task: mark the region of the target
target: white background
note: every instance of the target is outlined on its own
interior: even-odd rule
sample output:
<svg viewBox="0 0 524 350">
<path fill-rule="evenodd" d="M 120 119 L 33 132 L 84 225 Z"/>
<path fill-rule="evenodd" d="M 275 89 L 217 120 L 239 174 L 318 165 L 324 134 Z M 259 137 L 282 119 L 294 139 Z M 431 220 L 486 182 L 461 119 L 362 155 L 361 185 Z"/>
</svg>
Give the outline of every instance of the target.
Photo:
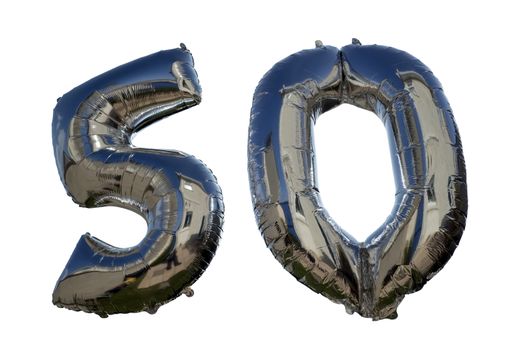
<svg viewBox="0 0 524 350">
<path fill-rule="evenodd" d="M 364 1 L 317 2 L 246 1 L 241 5 L 226 1 L 123 2 L 119 4 L 93 0 L 84 2 L 20 1 L 0 4 L 1 53 L 0 58 L 1 99 L 0 134 L 1 217 L 0 348 L 127 349 L 193 349 L 216 348 L 281 349 L 389 349 L 413 347 L 427 349 L 488 347 L 501 349 L 522 348 L 523 281 L 522 272 L 523 241 L 522 137 L 524 126 L 522 107 L 522 12 L 508 2 L 497 1 L 487 5 L 480 2 Z M 260 78 L 277 61 L 297 51 L 313 47 L 316 39 L 338 47 L 349 44 L 354 36 L 366 44 L 379 43 L 408 51 L 429 66 L 441 81 L 452 106 L 462 137 L 467 168 L 470 205 L 467 227 L 461 243 L 447 266 L 420 292 L 408 296 L 399 307 L 399 319 L 375 322 L 351 314 L 300 284 L 279 265 L 261 239 L 252 213 L 246 166 L 247 133 L 252 94 Z M 116 207 L 92 210 L 78 208 L 67 196 L 56 171 L 51 142 L 51 120 L 56 98 L 88 79 L 125 62 L 164 49 L 175 47 L 182 41 L 192 50 L 204 93 L 202 104 L 148 127 L 133 140 L 140 147 L 180 149 L 203 160 L 215 173 L 224 192 L 226 212 L 223 240 L 211 265 L 194 287 L 194 298 L 181 297 L 161 308 L 155 316 L 144 313 L 111 316 L 107 319 L 57 308 L 51 304 L 51 292 L 80 235 L 87 231 L 119 247 L 137 244 L 145 233 L 145 224 L 139 216 Z M 321 117 L 316 128 L 320 190 L 326 206 L 340 224 L 361 238 L 382 222 L 393 203 L 393 187 L 385 133 L 376 116 L 348 105 Z M 336 184 L 342 181 L 350 186 L 342 192 Z"/>
</svg>

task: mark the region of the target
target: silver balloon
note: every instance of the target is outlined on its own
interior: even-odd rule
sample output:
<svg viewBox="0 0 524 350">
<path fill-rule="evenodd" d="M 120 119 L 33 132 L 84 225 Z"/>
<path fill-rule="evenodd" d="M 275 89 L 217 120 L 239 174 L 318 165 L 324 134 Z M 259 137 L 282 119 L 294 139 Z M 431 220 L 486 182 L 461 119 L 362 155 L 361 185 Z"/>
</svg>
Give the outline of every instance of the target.
<svg viewBox="0 0 524 350">
<path fill-rule="evenodd" d="M 255 214 L 263 237 L 277 260 L 302 283 L 333 301 L 344 305 L 349 313 L 355 312 L 374 319 L 395 318 L 397 307 L 405 295 L 418 290 L 441 269 L 451 256 L 458 244 L 465 226 L 467 207 L 466 174 L 460 139 L 450 106 L 437 79 L 427 67 L 411 55 L 393 48 L 375 45 L 363 46 L 355 38 L 352 44 L 339 49 L 317 43 L 317 48 L 299 52 L 277 63 L 262 79 L 255 91 L 250 124 L 248 145 L 250 185 Z M 348 103 L 374 112 L 382 121 L 387 131 L 397 191 L 393 210 L 381 226 L 363 242 L 359 242 L 336 224 L 322 205 L 316 177 L 313 127 L 318 116 L 342 103 Z M 345 150 L 341 149 L 339 158 L 342 163 Z"/>
<path fill-rule="evenodd" d="M 144 311 L 155 312 L 157 308 L 184 293 L 192 296 L 190 287 L 208 266 L 217 248 L 223 220 L 223 207 L 222 194 L 214 176 L 204 164 L 193 156 L 177 151 L 143 149 L 133 147 L 130 142 L 132 134 L 162 118 L 196 105 L 201 101 L 201 90 L 190 52 L 182 44 L 180 49 L 162 51 L 115 68 L 77 87 L 60 98 L 55 108 L 52 128 L 55 159 L 61 179 L 68 193 L 76 203 L 83 207 L 117 206 L 136 212 L 147 221 L 148 230 L 146 236 L 137 246 L 125 249 L 114 247 L 88 234 L 82 236 L 55 287 L 53 301 L 57 306 L 79 311 L 93 312 L 103 317 L 110 314 Z"/>
</svg>

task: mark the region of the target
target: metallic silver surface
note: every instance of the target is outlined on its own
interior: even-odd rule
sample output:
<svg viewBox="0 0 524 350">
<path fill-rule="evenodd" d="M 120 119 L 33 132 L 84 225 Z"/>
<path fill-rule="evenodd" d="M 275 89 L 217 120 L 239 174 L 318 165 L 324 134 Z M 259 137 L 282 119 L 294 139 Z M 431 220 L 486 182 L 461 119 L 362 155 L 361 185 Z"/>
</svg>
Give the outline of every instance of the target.
<svg viewBox="0 0 524 350">
<path fill-rule="evenodd" d="M 158 120 L 198 104 L 201 99 L 201 90 L 190 52 L 182 44 L 180 49 L 162 51 L 115 68 L 77 87 L 60 98 L 55 108 L 53 122 L 53 142 L 56 162 L 62 182 L 71 198 L 82 207 L 118 206 L 134 211 L 146 220 L 148 229 L 146 236 L 137 246 L 125 249 L 114 247 L 88 234 L 81 237 L 53 292 L 53 303 L 60 307 L 96 313 L 105 318 L 108 314 L 144 311 L 155 312 L 157 308 L 184 293 L 191 297 L 191 286 L 208 266 L 218 245 L 223 219 L 222 193 L 213 174 L 203 163 L 194 157 L 178 151 L 156 150 L 136 148 L 131 145 L 132 134 Z"/>
<path fill-rule="evenodd" d="M 395 318 L 397 307 L 405 295 L 418 290 L 444 266 L 457 246 L 465 226 L 467 207 L 466 174 L 460 139 L 450 106 L 437 79 L 427 67 L 411 55 L 393 48 L 375 45 L 363 46 L 355 39 L 352 44 L 339 49 L 316 42 L 316 48 L 299 52 L 277 63 L 261 80 L 254 94 L 249 132 L 248 165 L 254 210 L 262 236 L 276 258 L 297 280 L 333 301 L 344 305 L 349 313 L 355 312 L 374 319 Z M 382 225 L 363 242 L 359 242 L 337 225 L 322 205 L 316 178 L 313 125 L 321 114 L 342 103 L 348 103 L 374 112 L 382 120 L 387 131 L 397 191 L 393 209 Z M 341 149 L 338 157 L 341 162 L 346 151 Z M 365 171 L 364 165 L 351 171 Z"/>
</svg>

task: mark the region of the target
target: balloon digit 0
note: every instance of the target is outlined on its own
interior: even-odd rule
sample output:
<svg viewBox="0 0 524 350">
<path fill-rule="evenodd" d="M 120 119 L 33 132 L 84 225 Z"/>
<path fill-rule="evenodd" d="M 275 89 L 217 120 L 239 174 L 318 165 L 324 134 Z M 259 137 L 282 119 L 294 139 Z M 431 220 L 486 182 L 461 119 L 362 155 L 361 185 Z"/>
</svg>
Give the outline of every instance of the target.
<svg viewBox="0 0 524 350">
<path fill-rule="evenodd" d="M 395 318 L 397 307 L 405 295 L 418 290 L 445 265 L 458 244 L 465 226 L 467 206 L 466 174 L 460 139 L 450 107 L 439 82 L 427 67 L 411 55 L 393 48 L 374 45 L 364 47 L 356 40 L 340 50 L 317 42 L 317 48 L 299 52 L 276 64 L 261 80 L 254 95 L 249 133 L 249 174 L 255 215 L 266 243 L 280 263 L 302 283 L 333 301 L 344 304 L 348 312 L 355 312 L 374 319 Z M 315 156 L 313 140 L 313 124 L 321 114 L 343 102 L 376 112 L 387 129 L 397 189 L 393 211 L 383 224 L 363 242 L 359 242 L 337 225 L 322 206 L 315 173 Z"/>
<path fill-rule="evenodd" d="M 56 162 L 61 179 L 68 193 L 76 203 L 84 207 L 118 206 L 134 211 L 147 221 L 148 231 L 145 237 L 137 246 L 125 249 L 114 247 L 88 234 L 82 236 L 57 283 L 53 295 L 53 303 L 60 307 L 96 313 L 104 317 L 110 314 L 144 311 L 155 312 L 157 308 L 184 293 L 191 295 L 190 287 L 203 272 L 213 257 L 219 241 L 223 219 L 222 193 L 213 174 L 204 164 L 192 156 L 176 151 L 142 149 L 133 147 L 130 142 L 133 133 L 164 117 L 196 105 L 201 101 L 201 91 L 190 52 L 182 44 L 180 49 L 166 50 L 131 62 L 107 72 L 79 86 L 63 96 L 55 107 L 53 122 L 53 142 Z"/>
</svg>

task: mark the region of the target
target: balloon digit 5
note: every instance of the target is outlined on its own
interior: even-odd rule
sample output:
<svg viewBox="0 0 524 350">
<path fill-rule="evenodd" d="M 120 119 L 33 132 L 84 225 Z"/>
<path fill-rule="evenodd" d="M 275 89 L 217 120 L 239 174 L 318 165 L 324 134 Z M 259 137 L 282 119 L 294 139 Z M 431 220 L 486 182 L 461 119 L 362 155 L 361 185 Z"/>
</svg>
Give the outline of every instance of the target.
<svg viewBox="0 0 524 350">
<path fill-rule="evenodd" d="M 191 295 L 190 287 L 203 272 L 210 262 L 217 248 L 223 220 L 223 207 L 222 194 L 214 176 L 205 165 L 194 157 L 178 151 L 154 150 L 133 147 L 130 142 L 133 133 L 160 119 L 198 104 L 201 98 L 201 92 L 191 53 L 182 44 L 180 49 L 162 51 L 115 68 L 77 87 L 63 96 L 55 106 L 53 122 L 53 142 L 56 162 L 62 182 L 73 201 L 84 207 L 118 206 L 134 211 L 146 220 L 148 229 L 146 236 L 137 246 L 124 249 L 114 247 L 88 234 L 82 236 L 57 283 L 53 295 L 53 303 L 60 307 L 96 313 L 104 317 L 110 314 L 144 311 L 155 312 L 157 308 L 184 293 Z"/>
</svg>

